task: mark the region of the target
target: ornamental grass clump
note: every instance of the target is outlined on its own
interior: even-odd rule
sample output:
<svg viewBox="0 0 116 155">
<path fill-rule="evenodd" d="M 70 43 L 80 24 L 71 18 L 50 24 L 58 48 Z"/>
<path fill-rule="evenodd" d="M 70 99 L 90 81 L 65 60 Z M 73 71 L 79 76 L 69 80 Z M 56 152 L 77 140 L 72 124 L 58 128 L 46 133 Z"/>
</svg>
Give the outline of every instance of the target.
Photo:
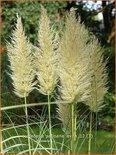
<svg viewBox="0 0 116 155">
<path fill-rule="evenodd" d="M 68 127 L 72 136 L 71 141 L 71 153 L 75 153 L 74 150 L 74 144 L 76 140 L 76 115 L 77 117 L 76 110 L 76 104 L 81 101 L 85 101 L 88 99 L 90 91 L 89 89 L 90 85 L 90 76 L 88 64 L 88 60 L 87 56 L 88 50 L 86 47 L 86 45 L 88 38 L 88 32 L 82 24 L 80 24 L 80 21 L 77 21 L 74 13 L 73 12 L 69 14 L 68 14 L 66 18 L 65 30 L 62 37 L 59 49 L 60 54 L 59 55 L 59 59 L 60 59 L 59 63 L 58 72 L 60 79 L 60 88 L 61 98 L 63 101 L 67 101 L 67 104 L 58 104 L 58 111 L 60 119 L 63 123 L 64 126 L 67 130 L 67 126 Z M 63 113 L 62 109 L 63 109 L 67 108 L 67 112 Z"/>
<path fill-rule="evenodd" d="M 29 153 L 31 153 L 30 135 L 29 129 L 28 118 L 27 103 L 26 98 L 29 94 L 34 88 L 35 82 L 33 82 L 34 77 L 35 73 L 35 72 L 33 69 L 33 59 L 31 53 L 31 46 L 26 36 L 25 35 L 23 28 L 22 21 L 21 23 L 21 19 L 17 14 L 17 22 L 14 29 L 11 39 L 11 43 L 7 43 L 8 59 L 9 57 L 10 65 L 10 70 L 11 72 L 9 74 L 12 80 L 14 91 L 14 93 L 18 96 L 22 98 L 24 98 L 25 104 L 26 125 L 27 129 L 28 143 L 29 149 Z"/>
<path fill-rule="evenodd" d="M 91 150 L 92 118 L 92 113 L 96 113 L 100 111 L 104 106 L 103 102 L 104 100 L 104 96 L 107 91 L 107 76 L 106 63 L 103 59 L 102 49 L 96 37 L 90 40 L 90 36 L 88 30 L 81 24 L 79 19 L 77 20 L 74 12 L 67 14 L 65 22 L 65 28 L 61 36 L 61 40 L 59 40 L 59 36 L 57 31 L 55 31 L 54 27 L 51 23 L 45 8 L 41 7 L 41 14 L 39 22 L 38 39 L 39 47 L 36 47 L 29 42 L 24 32 L 22 23 L 20 18 L 17 14 L 17 22 L 15 27 L 11 38 L 11 42 L 8 42 L 7 45 L 8 56 L 10 63 L 10 72 L 9 74 L 11 78 L 13 83 L 14 93 L 18 96 L 25 99 L 24 100 L 25 105 L 18 106 L 21 107 L 25 106 L 26 126 L 27 134 L 28 150 L 20 151 L 32 154 L 39 152 L 39 154 L 43 153 L 44 151 L 50 154 L 62 153 L 62 151 L 66 151 L 71 154 L 76 154 L 77 140 L 77 126 L 79 126 L 79 122 L 77 118 L 77 106 L 79 102 L 83 103 L 90 108 L 90 123 L 88 145 L 88 154 L 91 154 Z M 28 106 L 43 105 L 48 104 L 48 117 L 49 129 L 48 129 L 46 122 L 43 121 L 43 115 L 42 118 L 38 115 L 37 122 L 39 119 L 39 126 L 40 130 L 39 134 L 39 138 L 34 135 L 34 139 L 30 132 L 31 125 L 29 126 L 28 118 L 28 114 L 27 103 L 26 99 L 29 94 L 34 88 L 38 90 L 42 94 L 47 96 L 48 102 L 46 103 L 42 103 L 28 104 Z M 59 119 L 62 121 L 64 133 L 64 137 L 62 143 L 57 141 L 52 134 L 51 111 L 51 101 L 52 95 L 56 87 L 58 87 L 58 94 L 61 100 L 60 102 L 53 102 L 52 104 L 56 103 L 58 107 L 57 111 L 59 115 Z M 44 143 L 43 138 L 44 134 L 47 138 L 48 143 Z M 71 139 L 67 140 L 67 134 L 71 135 Z M 49 141 L 48 139 L 47 132 L 45 132 L 49 130 L 49 137 Z M 2 107 L 9 109 L 9 107 Z M 31 120 L 36 124 L 38 123 Z M 50 147 L 46 145 L 46 144 L 50 145 Z M 19 145 L 15 145 L 16 148 Z M 81 147 L 83 142 L 82 142 L 80 146 Z M 8 150 L 6 147 L 6 152 Z M 19 108 L 14 106 L 12 107 Z"/>
<path fill-rule="evenodd" d="M 52 150 L 52 140 L 51 123 L 51 112 L 50 101 L 51 95 L 53 92 L 57 83 L 57 49 L 58 43 L 57 36 L 58 36 L 55 31 L 53 27 L 53 26 L 50 25 L 50 21 L 48 17 L 46 9 L 45 10 L 42 6 L 41 11 L 41 15 L 39 23 L 38 41 L 38 42 L 40 46 L 41 47 L 36 50 L 36 60 L 35 64 L 37 72 L 36 71 L 37 78 L 39 83 L 38 86 L 40 93 L 41 93 L 48 96 L 48 106 L 49 124 L 50 137 L 51 149 L 51 154 L 53 153 Z"/>
</svg>

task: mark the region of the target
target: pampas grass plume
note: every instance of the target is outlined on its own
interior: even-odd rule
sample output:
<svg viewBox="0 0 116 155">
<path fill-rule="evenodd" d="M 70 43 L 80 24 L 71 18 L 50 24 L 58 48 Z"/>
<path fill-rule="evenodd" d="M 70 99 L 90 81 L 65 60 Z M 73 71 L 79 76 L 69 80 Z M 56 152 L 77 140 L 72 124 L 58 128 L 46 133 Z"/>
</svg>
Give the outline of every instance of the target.
<svg viewBox="0 0 116 155">
<path fill-rule="evenodd" d="M 92 75 L 91 73 L 91 78 L 90 93 L 90 97 L 87 102 L 85 102 L 90 108 L 91 111 L 96 112 L 100 111 L 105 105 L 103 104 L 104 100 L 104 97 L 107 92 L 108 88 L 107 86 L 108 82 L 108 77 L 106 65 L 107 65 L 107 61 L 104 61 L 103 58 L 103 50 L 100 45 L 100 44 L 96 38 L 93 38 L 93 39 L 89 45 L 90 49 L 89 52 L 90 50 L 89 54 L 90 58 L 90 65 L 89 65 Z"/>
<path fill-rule="evenodd" d="M 10 62 L 10 69 L 11 71 L 10 76 L 13 82 L 13 85 L 15 94 L 22 98 L 28 96 L 29 94 L 33 89 L 35 83 L 33 81 L 34 75 L 34 71 L 32 66 L 33 62 L 33 60 L 31 54 L 31 46 L 25 35 L 23 28 L 23 26 L 21 20 L 21 16 L 20 18 L 17 14 L 17 22 L 14 29 L 11 39 L 11 44 L 10 42 L 8 43 L 7 44 L 8 57 Z"/>
<path fill-rule="evenodd" d="M 77 21 L 75 15 L 71 13 L 67 16 L 66 23 L 66 29 L 63 35 L 61 42 L 59 52 L 60 50 L 60 57 L 58 74 L 59 74 L 61 86 L 60 85 L 61 97 L 64 101 L 72 102 L 70 103 L 75 102 L 84 101 L 88 98 L 90 81 L 90 76 L 88 68 L 88 65 L 86 43 L 88 35 L 87 31 L 84 27 L 84 26 L 79 23 L 79 21 Z"/>
<path fill-rule="evenodd" d="M 53 28 L 54 27 L 50 27 L 50 21 L 48 17 L 46 9 L 42 7 L 41 10 L 41 15 L 39 23 L 38 41 L 40 46 L 41 47 L 36 50 L 36 63 L 35 63 L 37 71 L 36 74 L 37 74 L 37 78 L 39 82 L 39 90 L 42 94 L 47 95 L 52 93 L 56 85 L 57 81 L 57 51 L 55 51 L 55 50 L 57 46 L 58 41 L 57 40 L 56 34 Z"/>
</svg>

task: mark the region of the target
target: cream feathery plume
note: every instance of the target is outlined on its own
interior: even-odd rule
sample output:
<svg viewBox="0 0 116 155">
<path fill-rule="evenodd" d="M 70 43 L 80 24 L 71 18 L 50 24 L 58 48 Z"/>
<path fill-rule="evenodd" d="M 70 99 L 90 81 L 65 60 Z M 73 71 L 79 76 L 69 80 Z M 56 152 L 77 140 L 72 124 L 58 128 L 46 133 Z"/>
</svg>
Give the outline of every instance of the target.
<svg viewBox="0 0 116 155">
<path fill-rule="evenodd" d="M 39 89 L 42 94 L 47 95 L 52 93 L 56 85 L 57 81 L 57 47 L 58 42 L 57 38 L 58 38 L 56 33 L 54 29 L 50 25 L 50 21 L 48 17 L 46 9 L 42 7 L 41 10 L 41 15 L 39 23 L 38 41 L 40 46 L 41 47 L 36 50 L 36 61 L 35 65 L 36 65 L 37 72 L 36 72 L 39 83 Z"/>
<path fill-rule="evenodd" d="M 105 93 L 106 95 L 108 88 L 107 86 L 108 82 L 108 78 L 107 69 L 106 67 L 107 61 L 103 61 L 103 50 L 100 45 L 97 39 L 93 38 L 92 42 L 89 45 L 90 51 L 89 49 L 90 61 L 90 65 L 89 65 L 92 75 L 90 89 L 90 97 L 86 103 L 85 101 L 86 105 L 88 105 L 89 106 L 91 111 L 96 112 L 100 111 L 105 105 L 103 104 Z"/>
<path fill-rule="evenodd" d="M 60 49 L 59 47 L 60 55 L 59 68 L 58 72 L 60 79 L 61 87 L 60 85 L 61 96 L 64 101 L 73 102 L 85 101 L 88 97 L 89 93 L 90 79 L 90 74 L 88 68 L 88 64 L 86 43 L 88 38 L 88 32 L 85 28 L 84 25 L 80 24 L 79 21 L 77 21 L 75 16 L 74 13 L 72 13 L 68 15 L 66 21 L 66 29 L 61 40 Z"/>
<path fill-rule="evenodd" d="M 23 26 L 21 20 L 21 16 L 20 18 L 17 14 L 17 22 L 14 29 L 11 39 L 11 44 L 10 41 L 7 45 L 8 56 L 10 63 L 10 69 L 11 71 L 10 76 L 13 82 L 14 92 L 16 95 L 22 98 L 28 96 L 29 94 L 33 89 L 35 82 L 33 82 L 34 76 L 34 71 L 32 65 L 33 67 L 33 59 L 31 53 L 31 46 L 25 35 L 23 28 Z"/>
</svg>

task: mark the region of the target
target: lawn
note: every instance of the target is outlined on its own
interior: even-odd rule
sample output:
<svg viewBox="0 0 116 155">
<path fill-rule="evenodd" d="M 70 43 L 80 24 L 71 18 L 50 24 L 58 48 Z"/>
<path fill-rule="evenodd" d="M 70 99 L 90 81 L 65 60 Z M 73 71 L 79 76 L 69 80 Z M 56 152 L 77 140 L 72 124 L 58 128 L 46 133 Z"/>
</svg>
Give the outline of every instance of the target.
<svg viewBox="0 0 116 155">
<path fill-rule="evenodd" d="M 15 154 L 19 152 L 25 153 L 26 150 L 28 150 L 26 134 L 26 128 L 24 127 L 19 127 L 17 128 L 9 128 L 8 130 L 4 130 L 3 133 L 3 138 L 5 142 L 3 147 L 7 154 L 8 153 L 15 153 Z M 101 130 L 96 132 L 94 130 L 92 133 L 92 142 L 91 153 L 103 154 L 110 154 L 114 152 L 114 133 L 115 132 L 111 131 L 110 132 Z M 33 125 L 30 129 L 31 137 L 33 139 L 31 142 L 31 148 L 36 148 L 36 147 L 40 148 L 34 153 L 40 153 L 46 154 L 48 153 L 47 150 L 49 151 L 49 134 L 48 129 L 40 129 L 34 126 Z M 64 132 L 60 129 L 62 128 L 53 128 L 52 131 L 53 142 L 54 148 L 59 150 L 58 152 L 55 150 L 54 149 L 54 153 L 62 153 L 62 151 L 67 154 L 67 146 L 69 145 L 70 135 L 66 134 L 64 138 Z M 87 154 L 88 152 L 88 131 L 84 132 L 77 131 L 76 151 L 79 154 Z M 62 147 L 62 144 L 64 144 L 64 147 Z M 59 151 L 62 150 L 61 152 Z"/>
</svg>

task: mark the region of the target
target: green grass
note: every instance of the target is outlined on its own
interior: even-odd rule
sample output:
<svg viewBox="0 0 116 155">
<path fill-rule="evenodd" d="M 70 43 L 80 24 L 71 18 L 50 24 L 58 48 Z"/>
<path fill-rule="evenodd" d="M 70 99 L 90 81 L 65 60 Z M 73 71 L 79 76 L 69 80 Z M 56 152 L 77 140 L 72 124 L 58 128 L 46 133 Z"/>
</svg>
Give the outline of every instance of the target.
<svg viewBox="0 0 116 155">
<path fill-rule="evenodd" d="M 92 148 L 91 153 L 96 154 L 96 153 L 98 154 L 105 153 L 109 154 L 114 152 L 114 132 L 102 131 L 101 130 L 96 133 L 94 130 L 92 133 Z M 79 154 L 87 154 L 88 148 L 88 132 L 85 132 L 81 133 L 78 131 L 77 130 L 77 135 L 76 152 Z M 3 131 L 3 139 L 5 139 L 9 138 L 13 136 L 16 136 L 17 134 L 21 136 L 22 135 L 26 135 L 26 128 L 22 127 L 15 129 L 10 129 L 6 131 Z M 64 134 L 61 128 L 53 128 L 52 131 L 53 136 L 56 143 L 54 144 L 57 145 L 56 148 L 60 149 L 61 145 L 61 144 L 63 141 L 63 136 Z M 14 144 L 18 144 L 23 141 L 23 144 L 27 144 L 27 139 L 23 137 L 22 136 L 19 140 L 19 138 L 8 140 L 10 141 L 5 142 L 4 148 L 7 148 L 14 145 Z M 49 132 L 47 129 L 46 133 L 45 131 L 41 140 L 41 145 L 42 145 L 46 148 L 50 147 L 49 146 L 49 141 L 48 143 L 49 137 Z M 33 126 L 31 129 L 31 132 L 32 138 L 36 140 L 37 141 L 41 134 L 39 128 Z M 8 153 L 16 153 L 20 151 L 18 150 L 22 151 L 29 148 L 26 146 L 19 146 L 10 150 Z M 70 138 L 67 136 L 65 139 L 65 140 L 64 144 L 68 145 L 68 142 Z M 64 146 L 63 153 L 67 153 L 67 148 L 65 147 Z M 44 150 L 42 150 L 42 152 L 43 154 L 48 153 Z M 33 142 L 32 145 L 34 147 L 36 146 Z M 95 142 L 96 140 L 96 144 L 95 146 Z"/>
</svg>

